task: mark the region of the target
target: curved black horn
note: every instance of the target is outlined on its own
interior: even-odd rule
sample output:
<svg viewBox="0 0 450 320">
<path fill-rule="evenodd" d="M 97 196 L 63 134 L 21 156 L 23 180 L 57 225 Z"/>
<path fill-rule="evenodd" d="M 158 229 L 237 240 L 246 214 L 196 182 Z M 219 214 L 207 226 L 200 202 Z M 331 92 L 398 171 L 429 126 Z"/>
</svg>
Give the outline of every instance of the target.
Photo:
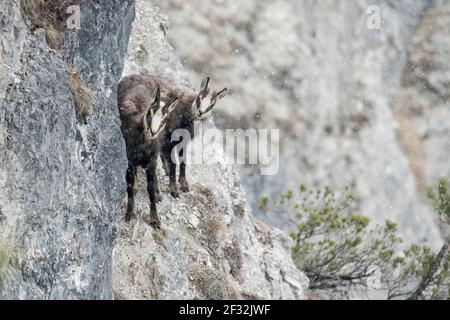
<svg viewBox="0 0 450 320">
<path fill-rule="evenodd" d="M 200 88 L 200 92 L 204 92 L 203 91 L 207 90 L 210 80 L 210 77 L 206 77 L 202 82 Z"/>
<path fill-rule="evenodd" d="M 161 97 L 161 92 L 159 84 L 156 89 L 154 91 L 152 96 L 153 104 L 154 105 L 159 105 Z"/>
</svg>

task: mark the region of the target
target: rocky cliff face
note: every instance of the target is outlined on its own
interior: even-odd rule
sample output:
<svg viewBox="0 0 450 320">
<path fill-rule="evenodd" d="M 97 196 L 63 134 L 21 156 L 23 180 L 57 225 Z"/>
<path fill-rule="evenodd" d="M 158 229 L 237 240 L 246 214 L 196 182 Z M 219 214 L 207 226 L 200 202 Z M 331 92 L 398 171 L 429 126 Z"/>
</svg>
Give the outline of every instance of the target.
<svg viewBox="0 0 450 320">
<path fill-rule="evenodd" d="M 420 195 L 439 176 L 450 176 L 449 157 L 449 18 L 449 1 L 376 1 L 382 13 L 382 30 L 367 28 L 369 0 L 356 3 L 329 1 L 224 1 L 137 0 L 137 16 L 128 46 L 134 14 L 134 0 L 86 1 L 2 0 L 0 7 L 0 298 L 88 299 L 107 298 L 127 299 L 212 298 L 304 298 L 308 281 L 295 267 L 289 257 L 289 240 L 284 233 L 251 216 L 261 194 L 275 194 L 297 184 L 330 185 L 340 190 L 348 186 L 355 190 L 362 211 L 377 220 L 388 218 L 398 221 L 402 234 L 409 240 L 428 240 L 433 246 L 441 240 L 431 212 Z M 214 85 L 231 87 L 233 93 L 217 107 L 215 119 L 221 128 L 281 128 L 281 170 L 275 177 L 255 175 L 256 168 L 239 168 L 246 193 L 239 177 L 223 153 L 219 139 L 203 140 L 209 165 L 191 166 L 188 173 L 192 191 L 175 200 L 167 194 L 167 178 L 159 172 L 164 199 L 159 208 L 164 229 L 155 231 L 138 219 L 127 225 L 122 222 L 127 161 L 119 127 L 115 91 L 123 69 L 125 74 L 142 72 L 157 73 L 184 90 L 192 91 L 191 82 L 197 85 L 205 74 L 213 76 Z M 65 19 L 64 4 L 80 5 L 80 28 L 66 29 Z M 138 210 L 141 214 L 149 209 L 143 173 L 139 173 Z M 267 222 L 288 229 L 286 217 L 260 215 Z M 203 128 L 214 128 L 213 120 L 206 120 Z M 181 64 L 166 34 L 183 60 Z M 169 19 L 159 13 L 156 4 Z"/>
<path fill-rule="evenodd" d="M 168 192 L 168 180 L 159 169 L 159 178 L 164 198 L 158 207 L 163 227 L 162 231 L 154 231 L 139 218 L 130 224 L 121 224 L 122 231 L 115 246 L 113 276 L 115 298 L 120 299 L 240 299 L 244 298 L 269 299 L 304 299 L 308 280 L 294 265 L 290 257 L 290 241 L 286 234 L 261 222 L 253 217 L 238 175 L 227 160 L 222 150 L 222 143 L 217 139 L 210 139 L 198 137 L 190 147 L 203 145 L 203 153 L 208 163 L 188 166 L 188 177 L 191 187 L 190 193 L 182 193 L 180 199 L 173 199 Z M 137 15 L 130 41 L 124 75 L 142 72 L 159 74 L 178 87 L 193 91 L 182 65 L 164 36 L 169 27 L 167 18 L 141 0 L 137 5 Z M 139 214 L 149 211 L 149 206 L 144 173 L 140 171 L 137 204 Z M 213 122 L 209 119 L 202 124 L 204 129 L 214 128 Z"/>
<path fill-rule="evenodd" d="M 450 44 L 449 28 L 450 24 L 450 4 L 447 0 L 446 4 L 436 5 L 425 14 L 417 30 L 408 47 L 408 59 L 402 75 L 402 85 L 393 97 L 391 104 L 399 120 L 402 146 L 409 159 L 420 188 L 432 184 L 441 177 L 450 177 L 450 166 L 448 161 L 450 154 L 450 70 L 449 66 Z"/>
<path fill-rule="evenodd" d="M 281 128 L 281 157 L 280 172 L 274 176 L 259 176 L 255 168 L 240 168 L 244 184 L 254 210 L 262 195 L 273 195 L 302 183 L 313 185 L 329 185 L 339 190 L 349 187 L 355 191 L 362 211 L 378 221 L 388 218 L 397 221 L 402 235 L 410 241 L 428 241 L 435 246 L 440 243 L 440 236 L 430 209 L 423 201 L 423 186 L 433 182 L 437 176 L 449 176 L 448 121 L 448 103 L 442 100 L 448 79 L 448 20 L 444 9 L 437 9 L 443 1 L 283 1 L 218 1 L 214 2 L 171 0 L 140 1 L 146 5 L 158 5 L 171 19 L 172 25 L 168 35 L 186 65 L 190 66 L 189 74 L 197 83 L 205 73 L 211 75 L 218 86 L 232 87 L 232 95 L 216 111 L 217 124 L 222 128 Z M 420 113 L 415 107 L 406 122 L 398 118 L 397 94 L 411 96 L 411 86 L 423 96 L 411 105 L 420 105 Z M 381 14 L 381 29 L 367 27 L 367 23 L 374 11 L 367 11 L 370 5 L 376 5 Z M 285 228 L 290 224 L 285 217 L 260 214 L 265 221 Z M 420 68 L 404 72 L 408 61 Z M 413 135 L 416 130 L 415 142 L 407 141 Z M 415 156 L 419 152 L 421 165 Z M 403 93 L 403 85 L 410 89 Z M 438 98 L 429 101 L 429 95 Z M 410 45 L 412 38 L 417 45 Z"/>
<path fill-rule="evenodd" d="M 2 0 L 0 4 L 0 296 L 13 299 L 95 299 L 112 297 L 112 243 L 116 232 L 115 221 L 119 214 L 125 188 L 124 175 L 127 165 L 123 141 L 120 133 L 116 100 L 116 86 L 121 74 L 134 12 L 133 1 L 122 0 L 102 1 L 71 1 L 81 6 L 81 29 L 65 30 L 63 20 L 65 7 L 57 7 L 54 1 L 34 1 Z M 42 29 L 37 23 L 45 23 L 46 28 Z"/>
<path fill-rule="evenodd" d="M 135 13 L 133 0 L 91 1 L 33 1 L 3 0 L 0 7 L 0 297 L 10 299 L 125 299 L 134 298 L 157 299 L 180 298 L 249 298 L 304 299 L 308 281 L 290 260 L 290 242 L 285 234 L 253 218 L 237 175 L 228 163 L 217 141 L 208 139 L 205 143 L 212 165 L 191 167 L 189 173 L 192 191 L 177 200 L 168 197 L 166 177 L 159 175 L 165 200 L 158 206 L 164 229 L 156 232 L 139 219 L 129 224 L 123 224 L 126 162 L 124 141 L 121 136 L 116 101 L 116 86 L 122 74 L 123 62 Z M 182 66 L 165 37 L 168 25 L 167 19 L 153 10 L 139 7 L 129 48 L 125 73 L 157 72 L 185 90 L 192 90 Z M 65 28 L 65 9 L 68 4 L 80 5 L 80 28 L 70 29 Z M 144 177 L 139 177 L 138 205 L 139 213 L 149 209 Z M 213 121 L 205 121 L 205 127 L 213 129 Z"/>
</svg>

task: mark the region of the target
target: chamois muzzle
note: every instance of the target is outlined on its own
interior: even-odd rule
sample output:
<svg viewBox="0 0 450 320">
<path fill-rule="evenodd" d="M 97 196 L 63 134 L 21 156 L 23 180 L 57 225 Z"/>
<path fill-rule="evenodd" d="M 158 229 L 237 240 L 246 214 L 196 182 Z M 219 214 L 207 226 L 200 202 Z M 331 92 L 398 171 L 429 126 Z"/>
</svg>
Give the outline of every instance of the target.
<svg viewBox="0 0 450 320">
<path fill-rule="evenodd" d="M 162 130 L 164 129 L 168 122 L 171 113 L 175 108 L 178 103 L 179 99 L 175 97 L 167 101 L 163 107 L 160 107 L 161 102 L 159 100 L 159 106 L 154 106 L 150 107 L 144 119 L 144 124 L 147 131 L 150 135 L 150 139 L 155 139 Z"/>
</svg>

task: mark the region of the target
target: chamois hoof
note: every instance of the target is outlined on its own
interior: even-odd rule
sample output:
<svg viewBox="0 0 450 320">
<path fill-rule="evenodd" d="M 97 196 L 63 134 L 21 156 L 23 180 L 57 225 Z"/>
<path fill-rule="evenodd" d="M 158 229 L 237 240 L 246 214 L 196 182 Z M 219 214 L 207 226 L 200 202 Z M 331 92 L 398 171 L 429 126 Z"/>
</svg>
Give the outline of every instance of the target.
<svg viewBox="0 0 450 320">
<path fill-rule="evenodd" d="M 186 182 L 186 184 L 181 184 L 180 186 L 180 190 L 183 192 L 189 192 L 189 186 Z"/>
<path fill-rule="evenodd" d="M 149 224 L 152 228 L 156 230 L 160 230 L 161 228 L 161 223 L 158 221 L 153 221 L 155 222 L 150 222 Z"/>
<path fill-rule="evenodd" d="M 179 196 L 179 190 L 177 185 L 175 184 L 171 185 L 169 185 L 169 191 L 171 196 L 175 198 L 178 198 Z"/>
<path fill-rule="evenodd" d="M 161 229 L 161 223 L 158 217 L 146 216 L 143 217 L 144 222 L 148 224 L 150 226 L 155 229 Z"/>
<path fill-rule="evenodd" d="M 158 203 L 162 201 L 162 195 L 159 193 L 158 192 L 155 196 L 155 202 Z"/>
<path fill-rule="evenodd" d="M 134 218 L 134 214 L 127 213 L 125 217 L 125 222 L 129 222 L 133 219 L 131 218 Z"/>
</svg>

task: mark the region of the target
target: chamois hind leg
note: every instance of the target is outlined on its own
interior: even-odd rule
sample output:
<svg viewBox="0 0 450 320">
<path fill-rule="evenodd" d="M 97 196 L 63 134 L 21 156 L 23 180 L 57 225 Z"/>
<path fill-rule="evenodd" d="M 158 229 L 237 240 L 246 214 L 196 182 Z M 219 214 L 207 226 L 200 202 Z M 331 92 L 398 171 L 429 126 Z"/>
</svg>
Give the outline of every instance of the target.
<svg viewBox="0 0 450 320">
<path fill-rule="evenodd" d="M 156 161 L 157 157 L 155 156 L 149 163 L 146 169 L 147 179 L 147 190 L 149 195 L 150 203 L 150 217 L 144 216 L 144 221 L 154 228 L 158 229 L 162 226 L 157 212 L 156 201 L 156 190 L 157 186 L 156 177 Z"/>
<path fill-rule="evenodd" d="M 187 155 L 184 153 L 186 152 L 185 148 L 181 148 L 179 151 L 180 167 L 179 178 L 180 190 L 183 192 L 188 192 L 189 190 L 189 185 L 186 176 L 186 167 Z M 190 134 L 193 138 L 194 134 L 192 127 L 190 129 Z"/>
<path fill-rule="evenodd" d="M 170 172 L 169 174 L 169 167 L 167 161 L 167 159 L 165 157 L 163 151 L 162 153 L 161 151 L 160 156 L 162 162 L 162 166 L 164 171 L 167 177 L 168 175 L 169 177 Z"/>
<path fill-rule="evenodd" d="M 127 208 L 127 212 L 125 217 L 125 221 L 129 222 L 134 215 L 135 204 L 134 199 L 136 180 L 137 167 L 133 165 L 129 165 L 126 175 L 127 187 L 127 193 L 128 199 Z"/>
<path fill-rule="evenodd" d="M 168 147 L 163 148 L 162 152 L 168 167 L 169 171 L 169 191 L 172 196 L 176 198 L 179 197 L 178 184 L 177 186 L 176 175 L 176 163 L 173 162 L 171 158 L 171 154 L 173 146 L 174 145 L 171 145 Z"/>
</svg>

